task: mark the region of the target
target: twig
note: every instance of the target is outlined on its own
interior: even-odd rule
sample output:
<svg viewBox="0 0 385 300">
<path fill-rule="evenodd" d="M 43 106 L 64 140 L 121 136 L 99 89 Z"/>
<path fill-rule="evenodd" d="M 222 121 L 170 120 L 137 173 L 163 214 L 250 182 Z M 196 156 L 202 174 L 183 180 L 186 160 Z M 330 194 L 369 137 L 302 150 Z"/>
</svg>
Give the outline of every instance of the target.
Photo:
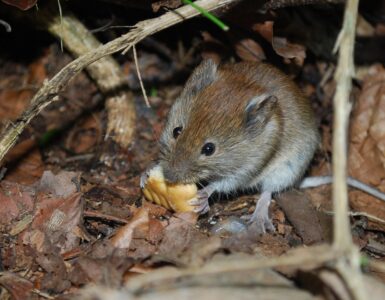
<svg viewBox="0 0 385 300">
<path fill-rule="evenodd" d="M 310 266 L 315 268 L 323 265 L 327 262 L 331 262 L 340 258 L 343 254 L 326 245 L 322 245 L 309 248 L 297 248 L 286 254 L 279 257 L 258 259 L 259 258 L 251 257 L 239 260 L 217 261 L 214 263 L 205 265 L 199 268 L 195 267 L 178 270 L 173 269 L 169 270 L 163 270 L 153 271 L 145 275 L 132 278 L 126 285 L 129 291 L 134 293 L 150 287 L 162 286 L 164 288 L 165 283 L 174 281 L 177 279 L 188 277 L 220 274 L 230 272 L 244 272 L 253 270 L 264 269 L 275 267 L 293 267 L 298 268 L 298 266 L 306 267 Z"/>
<path fill-rule="evenodd" d="M 19 136 L 34 117 L 40 113 L 46 106 L 59 99 L 58 96 L 59 92 L 63 90 L 70 80 L 87 66 L 105 56 L 130 48 L 148 36 L 200 14 L 195 9 L 188 5 L 177 9 L 175 12 L 169 12 L 159 17 L 138 22 L 133 30 L 122 36 L 112 41 L 84 54 L 70 63 L 55 75 L 52 79 L 45 83 L 32 99 L 29 106 L 16 121 L 14 124 L 8 124 L 0 137 L 0 164 L 6 153 L 11 149 L 18 139 Z M 195 2 L 199 5 L 209 11 L 228 5 L 237 0 L 201 0 Z"/>
<path fill-rule="evenodd" d="M 128 222 L 127 220 L 113 216 L 101 213 L 94 211 L 84 211 L 84 217 L 95 218 L 101 219 L 118 223 L 123 224 L 127 224 Z"/>
<path fill-rule="evenodd" d="M 35 288 L 35 289 L 32 290 L 33 293 L 37 294 L 37 295 L 47 299 L 54 299 L 56 298 L 50 295 Z"/>
<path fill-rule="evenodd" d="M 355 212 L 349 211 L 348 214 L 349 216 L 356 217 L 365 217 L 372 221 L 374 221 L 380 223 L 385 224 L 385 220 L 382 219 L 372 215 L 365 212 Z M 334 211 L 320 210 L 321 212 L 326 214 L 332 216 L 336 213 L 332 212 Z"/>
<path fill-rule="evenodd" d="M 133 99 L 133 95 L 128 89 L 126 82 L 126 78 L 118 64 L 112 56 L 107 56 L 102 58 L 90 65 L 85 67 L 90 76 L 95 81 L 99 88 L 106 96 L 106 108 L 108 116 L 108 120 L 106 138 L 111 137 L 119 144 L 123 147 L 128 147 L 131 143 L 134 135 L 136 120 L 136 113 Z M 102 45 L 86 27 L 75 16 L 68 14 L 57 16 L 54 12 L 54 7 L 46 7 L 38 16 L 37 22 L 43 22 L 45 27 L 54 35 L 58 37 L 65 46 L 74 56 L 78 57 L 101 46 Z"/>
<path fill-rule="evenodd" d="M 332 189 L 334 210 L 335 212 L 333 230 L 334 228 L 333 247 L 338 251 L 344 252 L 345 256 L 336 261 L 336 268 L 344 279 L 352 295 L 353 299 L 359 300 L 364 299 L 366 295 L 360 268 L 360 256 L 358 248 L 353 243 L 350 228 L 350 224 L 348 216 L 347 168 L 347 137 L 349 117 L 351 106 L 349 99 L 354 71 L 354 63 L 353 56 L 355 36 L 355 31 L 358 7 L 358 0 L 348 0 L 345 9 L 343 25 L 337 40 L 334 51 L 339 50 L 338 64 L 335 75 L 335 80 L 337 86 L 333 101 L 334 105 L 333 148 L 333 184 Z"/>
<path fill-rule="evenodd" d="M 355 217 L 356 216 L 361 217 L 365 217 L 370 220 L 376 222 L 380 223 L 385 224 L 385 220 L 372 215 L 365 212 L 348 212 L 349 216 Z"/>
<path fill-rule="evenodd" d="M 147 107 L 150 108 L 151 106 L 149 102 L 145 88 L 142 80 L 140 71 L 138 61 L 136 49 L 135 45 L 131 48 L 133 48 L 133 52 L 134 60 L 136 68 L 138 78 L 141 88 L 144 99 Z"/>
<path fill-rule="evenodd" d="M 270 0 L 263 6 L 262 10 L 267 10 L 271 9 L 273 10 L 286 7 L 299 6 L 307 5 L 322 4 L 341 4 L 346 2 L 346 0 Z"/>
<path fill-rule="evenodd" d="M 351 81 L 354 74 L 354 64 L 353 57 L 355 34 L 355 25 L 357 13 L 358 0 L 348 0 L 345 12 L 343 26 L 337 40 L 334 51 L 339 50 L 339 54 L 338 63 L 335 75 L 336 87 L 336 91 L 334 96 L 333 145 L 333 184 L 332 188 L 334 208 L 335 213 L 334 220 L 334 242 L 335 246 L 343 250 L 349 250 L 352 245 L 349 220 L 347 215 L 348 209 L 347 174 L 347 136 L 349 116 L 351 108 L 351 104 L 349 103 L 349 99 L 351 88 Z"/>
</svg>

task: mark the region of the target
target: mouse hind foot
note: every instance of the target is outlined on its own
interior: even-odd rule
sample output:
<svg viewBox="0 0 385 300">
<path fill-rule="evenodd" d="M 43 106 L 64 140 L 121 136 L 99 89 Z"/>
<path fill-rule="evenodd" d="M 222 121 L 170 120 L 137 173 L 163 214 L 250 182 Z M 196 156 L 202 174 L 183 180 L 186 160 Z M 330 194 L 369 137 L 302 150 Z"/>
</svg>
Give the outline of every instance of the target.
<svg viewBox="0 0 385 300">
<path fill-rule="evenodd" d="M 261 195 L 257 203 L 256 207 L 254 211 L 251 215 L 244 216 L 245 219 L 248 219 L 249 227 L 261 234 L 265 234 L 268 230 L 272 232 L 276 230 L 269 216 L 269 208 L 272 198 L 272 193 L 264 191 Z"/>
</svg>

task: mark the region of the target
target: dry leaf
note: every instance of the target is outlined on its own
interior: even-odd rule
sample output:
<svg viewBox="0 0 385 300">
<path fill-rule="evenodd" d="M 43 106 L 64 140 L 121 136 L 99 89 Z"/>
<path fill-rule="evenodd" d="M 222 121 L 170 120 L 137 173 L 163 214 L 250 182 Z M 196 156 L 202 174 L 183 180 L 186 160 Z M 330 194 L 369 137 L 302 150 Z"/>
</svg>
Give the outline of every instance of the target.
<svg viewBox="0 0 385 300">
<path fill-rule="evenodd" d="M 37 229 L 45 233 L 49 238 L 52 244 L 57 244 L 60 248 L 62 252 L 66 252 L 77 246 L 80 239 L 77 232 L 82 223 L 82 209 L 81 193 L 75 193 L 68 197 L 64 198 L 56 198 L 49 195 L 45 195 L 39 194 L 37 198 L 36 211 L 34 220 L 31 226 L 31 229 Z"/>
<path fill-rule="evenodd" d="M 294 59 L 297 65 L 298 65 L 302 66 L 306 57 L 306 54 L 305 47 L 301 45 L 289 42 L 286 37 L 278 37 L 274 36 L 272 40 L 272 46 L 276 53 L 284 58 L 289 59 Z"/>
<path fill-rule="evenodd" d="M 261 46 L 253 40 L 251 39 L 242 39 L 235 45 L 235 49 L 237 54 L 242 60 L 246 61 L 250 61 L 259 62 L 265 60 L 266 58 L 265 54 Z"/>
<path fill-rule="evenodd" d="M 5 89 L 5 88 L 0 91 L 0 120 L 8 120 L 17 118 L 23 111 L 29 102 L 33 95 L 33 91 L 28 89 L 17 89 L 19 90 Z"/>
<path fill-rule="evenodd" d="M 78 181 L 79 173 L 75 172 L 62 171 L 55 175 L 49 170 L 44 172 L 39 182 L 37 187 L 37 191 L 46 193 L 50 193 L 57 197 L 67 197 L 77 192 L 77 187 L 75 183 Z"/>
<path fill-rule="evenodd" d="M 0 224 L 8 225 L 9 224 L 20 216 L 32 211 L 33 210 L 34 200 L 33 202 L 34 193 L 33 189 L 20 185 L 16 183 L 5 181 L 1 181 L 0 184 Z"/>
<path fill-rule="evenodd" d="M 5 175 L 5 179 L 11 181 L 16 182 L 27 185 L 31 184 L 35 182 L 41 177 L 44 170 L 44 164 L 42 160 L 41 154 L 34 139 L 30 138 L 19 143 L 6 155 L 5 159 L 10 166 L 9 169 Z"/>
<path fill-rule="evenodd" d="M 32 283 L 26 279 L 25 279 L 14 274 L 9 272 L 2 272 L 1 276 L 0 277 L 0 286 L 2 286 L 12 295 L 12 299 L 16 300 L 20 300 L 29 299 L 31 294 L 31 292 L 34 287 Z M 6 299 L 5 296 L 4 299 Z"/>
<path fill-rule="evenodd" d="M 286 59 L 294 59 L 297 65 L 302 66 L 306 57 L 305 47 L 301 45 L 290 42 L 285 37 L 281 37 L 275 36 L 273 28 L 274 22 L 272 21 L 266 21 L 266 22 L 253 25 L 253 30 L 257 32 L 266 40 L 272 44 L 272 46 L 276 53 Z"/>
<path fill-rule="evenodd" d="M 132 261 L 124 257 L 110 255 L 103 258 L 99 258 L 81 257 L 75 261 L 73 270 L 70 274 L 70 280 L 77 285 L 83 285 L 91 282 L 97 284 L 101 284 L 118 287 L 122 280 L 124 274 L 132 265 Z"/>
<path fill-rule="evenodd" d="M 122 227 L 118 229 L 116 233 L 110 240 L 112 245 L 117 248 L 129 248 L 133 237 L 134 229 L 139 226 L 143 224 L 147 224 L 149 221 L 149 214 L 148 209 L 142 208 L 136 212 L 136 213 L 130 221 L 129 223 Z"/>
<path fill-rule="evenodd" d="M 307 197 L 305 192 L 292 190 L 281 194 L 275 198 L 279 205 L 284 211 L 288 219 L 302 239 L 305 245 L 323 242 L 323 241 L 327 240 L 327 233 L 323 232 L 323 228 L 320 224 L 322 220 L 319 219 L 315 208 L 308 197 Z M 329 219 L 327 225 L 332 226 Z"/>
<path fill-rule="evenodd" d="M 272 21 L 266 21 L 263 23 L 258 23 L 253 25 L 252 29 L 260 34 L 263 38 L 269 42 L 271 42 L 273 37 L 273 26 L 274 22 Z"/>
<path fill-rule="evenodd" d="M 385 192 L 385 69 L 382 67 L 377 67 L 372 69 L 365 81 L 364 81 L 362 90 L 353 111 L 352 116 L 350 132 L 349 155 L 349 175 L 384 192 Z M 385 207 L 384 202 L 377 199 L 362 192 L 354 191 L 350 193 L 350 201 L 351 205 L 355 211 L 363 211 L 379 218 L 385 221 Z M 373 228 L 385 230 L 385 225 L 378 224 Z"/>
<path fill-rule="evenodd" d="M 37 0 L 2 0 L 3 2 L 13 6 L 17 7 L 22 10 L 27 10 L 34 6 L 36 4 Z"/>
<path fill-rule="evenodd" d="M 67 138 L 65 143 L 66 147 L 76 153 L 85 153 L 91 151 L 91 149 L 97 145 L 101 138 L 101 126 L 100 121 L 97 115 L 93 114 L 78 123 L 74 130 L 71 130 Z"/>
<path fill-rule="evenodd" d="M 192 264 L 196 263 L 199 264 L 207 255 L 207 249 L 201 245 L 207 245 L 210 252 L 213 248 L 218 249 L 218 244 L 217 237 L 213 237 L 212 244 L 209 240 L 208 236 L 199 231 L 196 227 L 194 223 L 191 223 L 192 219 L 190 218 L 187 220 L 173 216 L 169 221 L 169 225 L 164 230 L 164 235 L 158 250 L 160 261 L 167 261 L 185 265 L 186 264 Z M 193 246 L 199 244 L 199 250 L 194 250 L 197 252 L 196 255 L 192 252 Z M 202 256 L 200 256 L 200 250 L 202 250 Z M 215 245 L 212 248 L 211 245 Z"/>
</svg>

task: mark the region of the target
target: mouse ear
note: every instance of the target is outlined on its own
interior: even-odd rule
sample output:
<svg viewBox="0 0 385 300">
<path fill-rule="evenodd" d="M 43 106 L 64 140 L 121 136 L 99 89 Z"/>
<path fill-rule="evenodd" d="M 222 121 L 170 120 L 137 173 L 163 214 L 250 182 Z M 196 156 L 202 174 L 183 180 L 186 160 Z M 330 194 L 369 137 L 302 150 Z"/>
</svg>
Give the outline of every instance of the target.
<svg viewBox="0 0 385 300">
<path fill-rule="evenodd" d="M 185 85 L 184 94 L 195 94 L 211 83 L 216 79 L 217 68 L 217 64 L 211 59 L 207 59 L 202 62 L 193 72 L 189 78 Z"/>
<path fill-rule="evenodd" d="M 273 95 L 265 94 L 260 95 L 252 98 L 247 105 L 245 110 L 246 112 L 246 126 L 255 128 L 255 126 L 264 125 L 273 113 L 277 105 L 277 97 Z"/>
</svg>

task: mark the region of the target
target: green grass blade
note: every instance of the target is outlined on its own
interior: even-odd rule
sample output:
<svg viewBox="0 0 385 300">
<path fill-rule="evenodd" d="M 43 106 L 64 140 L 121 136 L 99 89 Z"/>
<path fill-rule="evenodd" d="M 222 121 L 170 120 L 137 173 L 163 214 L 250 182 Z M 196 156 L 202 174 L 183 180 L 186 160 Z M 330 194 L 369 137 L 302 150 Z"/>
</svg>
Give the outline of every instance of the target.
<svg viewBox="0 0 385 300">
<path fill-rule="evenodd" d="M 222 30 L 227 31 L 229 30 L 229 26 L 228 26 L 225 24 L 215 16 L 193 2 L 189 0 L 182 0 L 183 3 L 191 6 L 198 11 L 204 16 L 207 18 L 222 29 Z"/>
</svg>

